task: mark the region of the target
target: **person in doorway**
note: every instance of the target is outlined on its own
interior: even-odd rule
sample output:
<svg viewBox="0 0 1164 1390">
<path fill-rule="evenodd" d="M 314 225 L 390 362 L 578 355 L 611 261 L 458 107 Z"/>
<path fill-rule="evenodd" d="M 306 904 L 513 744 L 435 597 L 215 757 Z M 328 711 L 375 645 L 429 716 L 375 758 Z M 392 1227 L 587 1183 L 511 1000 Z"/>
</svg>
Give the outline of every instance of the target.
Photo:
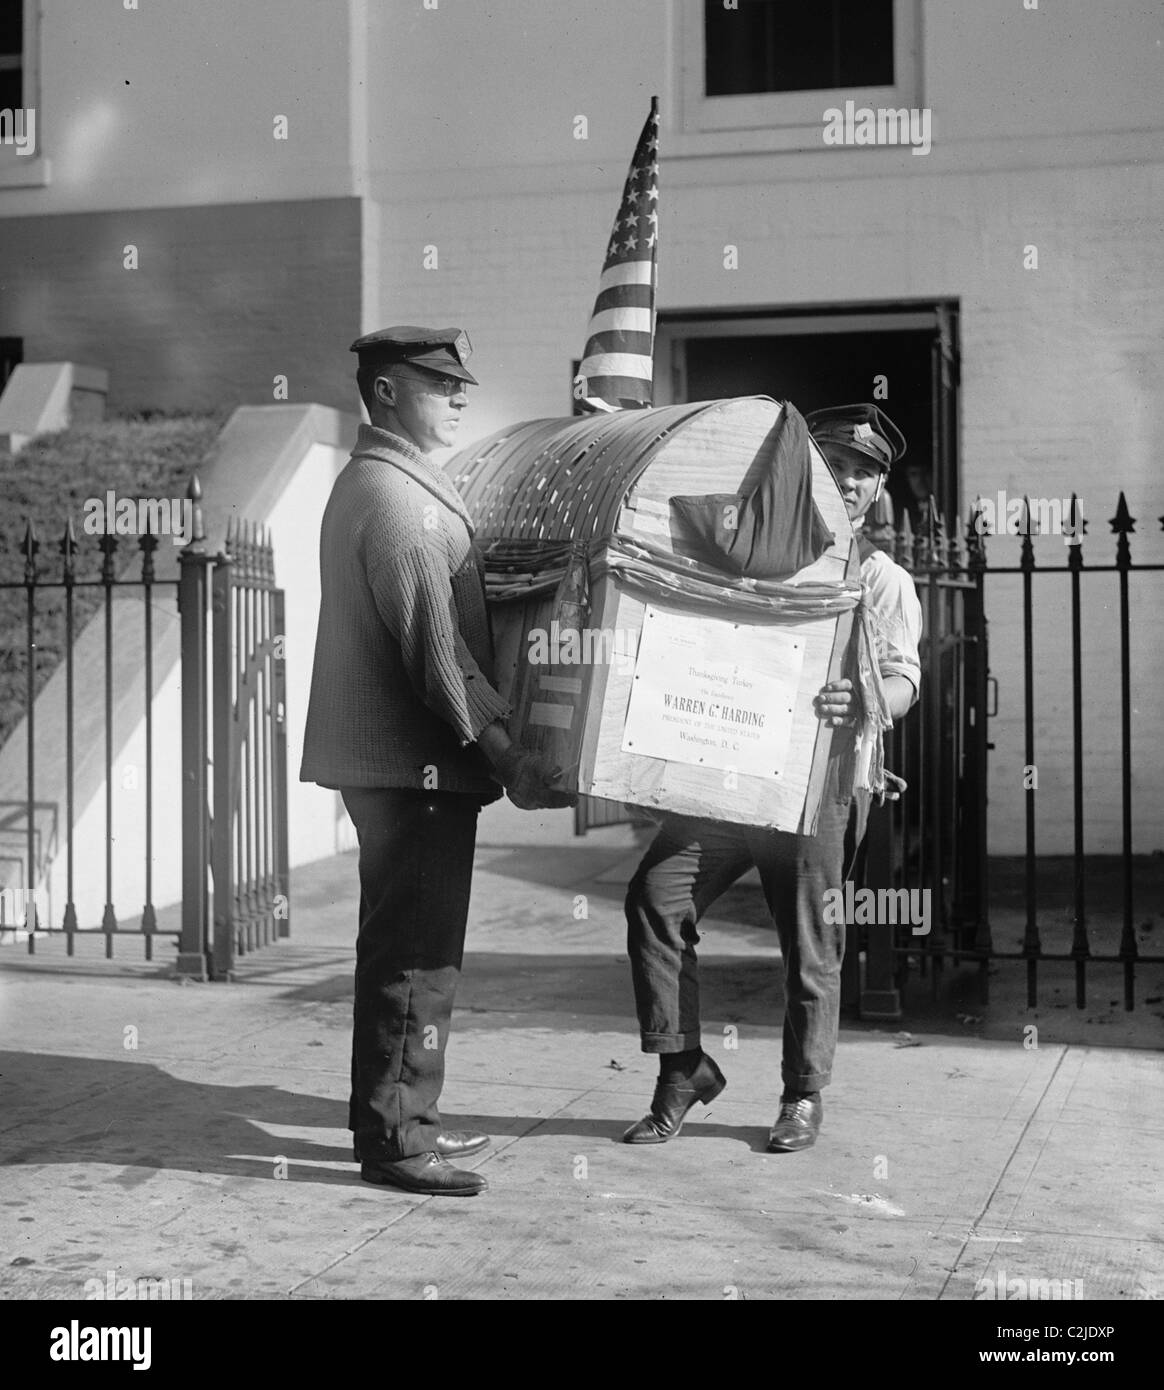
<svg viewBox="0 0 1164 1390">
<path fill-rule="evenodd" d="M 483 1175 L 448 1162 L 486 1147 L 487 1135 L 445 1131 L 438 1108 L 451 1015 L 463 957 L 478 812 L 505 790 L 524 809 L 567 806 L 577 798 L 554 787 L 557 773 L 541 755 L 512 744 L 504 723 L 510 709 L 492 684 L 492 646 L 480 560 L 469 515 L 453 485 L 428 455 L 454 443 L 473 377 L 466 365 L 471 349 L 466 332 L 409 327 L 389 328 L 356 341 L 357 381 L 371 424 L 362 424 L 352 456 L 335 483 L 323 516 L 320 542 L 321 604 L 300 779 L 339 790 L 358 836 L 360 887 L 349 1122 L 364 1181 L 432 1195 L 471 1196 L 488 1186 Z"/>
<path fill-rule="evenodd" d="M 755 864 L 778 932 L 785 977 L 781 1100 L 768 1140 L 769 1151 L 789 1153 L 814 1144 L 823 1119 L 822 1089 L 830 1083 L 838 1032 L 845 926 L 826 911 L 826 891 L 842 887 L 845 837 L 853 793 L 842 770 L 851 759 L 860 707 L 853 681 L 846 677 L 827 683 L 814 699 L 817 717 L 835 729 L 816 835 L 803 835 L 667 815 L 630 883 L 625 904 L 632 975 L 642 1051 L 659 1055 L 659 1074 L 649 1112 L 623 1134 L 627 1144 L 660 1144 L 675 1137 L 692 1105 L 711 1102 L 727 1085 L 719 1067 L 701 1048 L 696 926 L 713 902 L 742 874 Z M 910 575 L 862 536 L 862 520 L 883 490 L 890 468 L 906 452 L 904 436 L 875 404 L 856 404 L 815 411 L 805 419 L 836 480 L 857 535 L 865 600 L 872 614 L 878 664 L 889 713 L 896 721 L 915 703 L 920 686 L 921 607 Z"/>
</svg>

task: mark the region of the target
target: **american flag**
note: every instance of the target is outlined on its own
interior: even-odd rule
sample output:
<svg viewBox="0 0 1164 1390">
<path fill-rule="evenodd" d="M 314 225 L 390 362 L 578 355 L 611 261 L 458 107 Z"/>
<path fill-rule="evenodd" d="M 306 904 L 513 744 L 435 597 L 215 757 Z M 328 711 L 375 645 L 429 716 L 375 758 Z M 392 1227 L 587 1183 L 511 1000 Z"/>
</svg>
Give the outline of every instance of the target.
<svg viewBox="0 0 1164 1390">
<path fill-rule="evenodd" d="M 654 99 L 635 150 L 607 250 L 579 376 L 582 380 L 576 392 L 583 402 L 596 409 L 648 406 L 652 403 L 653 353 L 657 278 L 658 184 L 658 99 Z"/>
</svg>

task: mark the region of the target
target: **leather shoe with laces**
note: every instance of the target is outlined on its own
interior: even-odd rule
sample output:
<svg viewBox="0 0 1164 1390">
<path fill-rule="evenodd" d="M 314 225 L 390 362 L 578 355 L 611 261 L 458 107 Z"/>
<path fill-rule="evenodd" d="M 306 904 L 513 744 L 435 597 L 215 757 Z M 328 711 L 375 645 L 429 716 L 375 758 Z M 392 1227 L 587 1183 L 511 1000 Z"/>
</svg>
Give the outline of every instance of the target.
<svg viewBox="0 0 1164 1390">
<path fill-rule="evenodd" d="M 395 1187 L 411 1192 L 437 1196 L 471 1196 L 487 1189 L 488 1183 L 480 1173 L 455 1167 L 434 1151 L 394 1161 L 367 1161 L 361 1165 L 361 1178 L 368 1183 Z"/>
<path fill-rule="evenodd" d="M 689 1110 L 698 1102 L 708 1105 L 723 1091 L 727 1083 L 715 1062 L 703 1053 L 690 1078 L 676 1082 L 657 1082 L 649 1113 L 627 1129 L 623 1136 L 623 1142 L 635 1144 L 664 1143 L 677 1135 Z"/>
<path fill-rule="evenodd" d="M 435 1150 L 442 1158 L 449 1159 L 468 1156 L 482 1150 L 491 1142 L 489 1136 L 480 1133 L 456 1131 L 442 1131 L 435 1142 Z M 353 1162 L 362 1163 L 361 1151 L 358 1139 L 353 1134 Z"/>
<path fill-rule="evenodd" d="M 811 1146 L 815 1143 L 823 1118 L 823 1103 L 819 1092 L 786 1094 L 781 1100 L 779 1113 L 771 1129 L 767 1147 L 769 1152 L 794 1152 Z"/>
</svg>

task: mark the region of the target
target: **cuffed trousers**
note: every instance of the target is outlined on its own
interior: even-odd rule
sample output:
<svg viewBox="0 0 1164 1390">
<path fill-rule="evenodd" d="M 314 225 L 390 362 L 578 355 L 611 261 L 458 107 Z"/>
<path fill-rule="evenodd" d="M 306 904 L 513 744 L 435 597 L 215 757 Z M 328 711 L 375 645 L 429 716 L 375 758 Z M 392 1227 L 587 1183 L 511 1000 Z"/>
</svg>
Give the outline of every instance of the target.
<svg viewBox="0 0 1164 1390">
<path fill-rule="evenodd" d="M 787 1090 L 816 1091 L 829 1084 L 838 1034 L 841 966 L 845 947 L 845 927 L 836 911 L 826 913 L 825 891 L 840 888 L 851 799 L 838 793 L 837 759 L 829 764 L 817 835 L 808 836 L 668 815 L 630 882 L 626 902 L 628 942 L 642 1050 L 649 1053 L 681 1052 L 701 1046 L 701 1035 L 697 946 L 701 938 L 696 926 L 713 902 L 753 864 L 757 866 L 782 950 L 785 974 L 782 1079 Z"/>
<path fill-rule="evenodd" d="M 438 1103 L 444 1080 L 444 1055 L 464 950 L 479 801 L 465 794 L 405 789 L 343 788 L 340 793 L 358 834 L 361 896 L 357 950 L 349 1123 L 365 1159 L 392 1161 L 433 1150 L 442 1126 Z"/>
</svg>

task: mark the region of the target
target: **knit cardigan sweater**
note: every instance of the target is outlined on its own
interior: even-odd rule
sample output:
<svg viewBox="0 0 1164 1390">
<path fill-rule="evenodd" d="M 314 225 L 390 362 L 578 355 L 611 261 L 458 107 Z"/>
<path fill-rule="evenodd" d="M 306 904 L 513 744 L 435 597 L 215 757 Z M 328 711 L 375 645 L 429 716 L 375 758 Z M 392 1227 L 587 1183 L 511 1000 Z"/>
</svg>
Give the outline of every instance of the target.
<svg viewBox="0 0 1164 1390">
<path fill-rule="evenodd" d="M 381 429 L 362 425 L 353 454 L 334 485 L 323 516 L 320 547 L 321 603 L 300 779 L 334 788 L 346 786 L 427 789 L 475 794 L 485 801 L 497 799 L 501 791 L 475 741 L 484 727 L 510 712 L 493 685 L 493 650 L 479 553 L 472 540 L 474 526 L 450 479 L 410 443 Z"/>
</svg>

